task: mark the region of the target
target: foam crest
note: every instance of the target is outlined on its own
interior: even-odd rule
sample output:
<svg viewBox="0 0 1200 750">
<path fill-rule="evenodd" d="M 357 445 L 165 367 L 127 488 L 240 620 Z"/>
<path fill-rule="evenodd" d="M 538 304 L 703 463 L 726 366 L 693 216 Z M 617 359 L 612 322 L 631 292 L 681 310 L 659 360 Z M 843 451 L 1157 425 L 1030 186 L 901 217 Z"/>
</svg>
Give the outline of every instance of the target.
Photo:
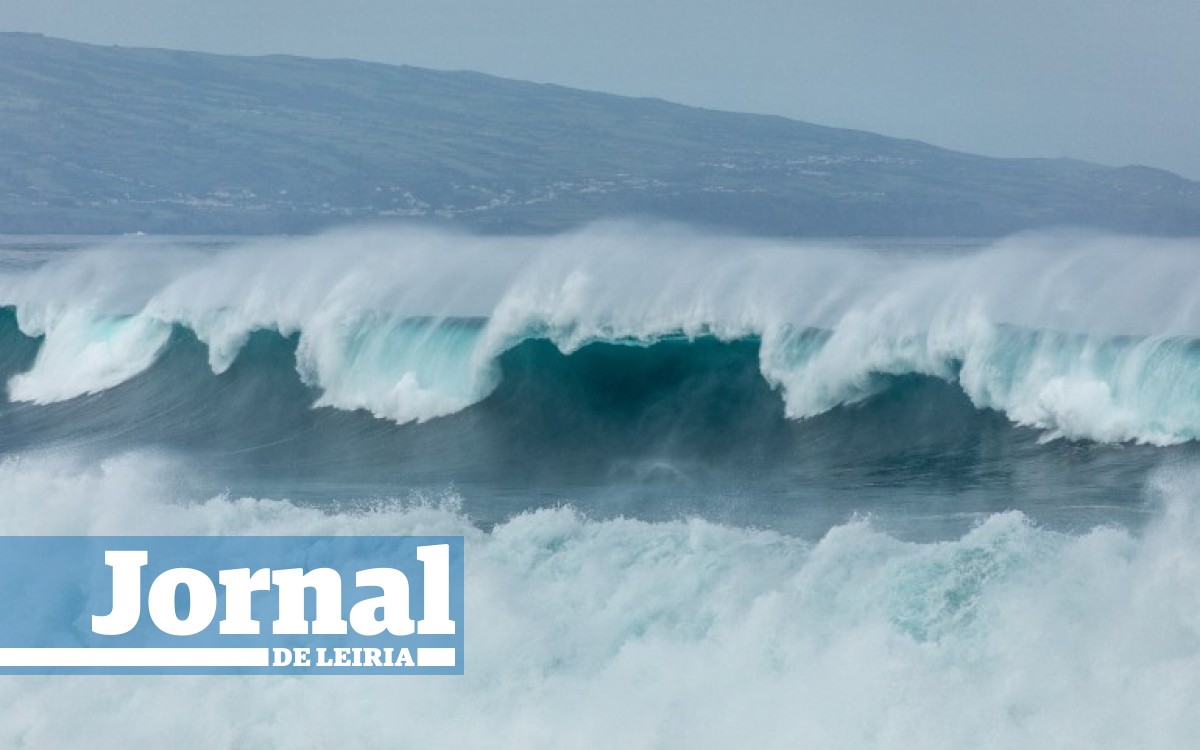
<svg viewBox="0 0 1200 750">
<path fill-rule="evenodd" d="M 45 338 L 32 369 L 12 377 L 8 384 L 9 397 L 13 400 L 43 404 L 56 402 L 102 391 L 120 384 L 143 372 L 153 364 L 170 337 L 170 325 L 141 315 L 125 317 L 96 316 L 77 309 L 67 309 L 52 319 L 30 324 L 27 317 L 21 321 L 24 333 Z"/>
<path fill-rule="evenodd" d="M 297 367 L 303 380 L 323 390 L 316 404 L 348 410 L 363 409 L 400 423 L 425 420 L 459 411 L 485 397 L 496 384 L 488 367 L 474 367 L 472 360 L 482 324 L 471 320 L 433 320 L 425 318 L 402 318 L 380 321 L 358 321 L 350 331 L 330 331 L 323 328 L 307 328 L 297 351 Z"/>
</svg>

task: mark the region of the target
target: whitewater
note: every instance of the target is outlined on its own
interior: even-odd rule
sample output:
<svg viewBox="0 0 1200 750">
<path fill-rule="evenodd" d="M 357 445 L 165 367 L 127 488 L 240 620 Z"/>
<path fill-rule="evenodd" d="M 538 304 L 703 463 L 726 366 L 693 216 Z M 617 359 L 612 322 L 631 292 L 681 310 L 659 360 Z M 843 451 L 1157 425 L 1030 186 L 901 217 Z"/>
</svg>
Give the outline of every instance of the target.
<svg viewBox="0 0 1200 750">
<path fill-rule="evenodd" d="M 451 498 L 386 502 L 354 512 L 322 511 L 283 501 L 222 496 L 191 505 L 170 502 L 175 467 L 155 457 L 132 455 L 85 469 L 56 458 L 28 458 L 0 463 L 2 533 L 359 534 L 464 534 L 468 550 L 466 676 L 452 679 L 295 677 L 7 678 L 0 680 L 0 743 L 6 746 L 122 748 L 166 743 L 178 747 L 450 747 L 588 748 L 611 743 L 629 747 L 1183 748 L 1192 746 L 1200 726 L 1200 516 L 1196 509 L 1197 472 L 1165 472 L 1152 484 L 1160 515 L 1142 535 L 1107 526 L 1073 536 L 1039 529 L 1018 511 L 995 514 L 959 539 L 927 544 L 906 543 L 878 531 L 866 520 L 849 520 L 815 541 L 690 519 L 651 524 L 633 519 L 594 520 L 563 506 L 528 512 L 484 532 L 462 515 Z"/>
<path fill-rule="evenodd" d="M 1180 748 L 1195 745 L 1200 716 L 1200 256 L 1194 241 L 1070 234 L 1023 235 L 992 243 L 943 241 L 789 242 L 706 235 L 675 226 L 612 223 L 557 236 L 497 238 L 394 226 L 255 240 L 156 238 L 0 240 L 0 534 L 452 534 L 466 537 L 466 675 L 447 679 L 268 677 L 0 678 L 0 747 L 444 747 Z"/>
</svg>

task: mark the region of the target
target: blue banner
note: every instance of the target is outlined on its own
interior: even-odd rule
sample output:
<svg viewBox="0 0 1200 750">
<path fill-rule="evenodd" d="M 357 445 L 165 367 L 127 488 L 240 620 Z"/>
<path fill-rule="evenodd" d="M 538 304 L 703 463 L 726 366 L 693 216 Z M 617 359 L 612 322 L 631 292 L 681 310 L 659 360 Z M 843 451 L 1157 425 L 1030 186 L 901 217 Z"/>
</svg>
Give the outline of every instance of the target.
<svg viewBox="0 0 1200 750">
<path fill-rule="evenodd" d="M 33 537 L 9 536 L 0 538 L 0 674 L 463 674 L 463 537 Z"/>
</svg>

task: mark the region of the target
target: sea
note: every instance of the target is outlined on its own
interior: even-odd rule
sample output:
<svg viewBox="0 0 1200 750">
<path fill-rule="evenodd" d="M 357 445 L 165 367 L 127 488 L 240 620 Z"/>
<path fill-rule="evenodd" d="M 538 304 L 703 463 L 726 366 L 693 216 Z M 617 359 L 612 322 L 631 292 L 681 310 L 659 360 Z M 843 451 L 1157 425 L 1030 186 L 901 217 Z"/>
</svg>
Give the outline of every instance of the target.
<svg viewBox="0 0 1200 750">
<path fill-rule="evenodd" d="M 369 226 L 294 238 L 0 236 L 0 535 L 440 534 L 465 536 L 466 664 L 463 677 L 0 677 L 0 747 L 1008 748 L 1192 748 L 1200 731 L 1200 242 L 1061 231 L 986 240 L 936 238 L 777 240 L 724 235 L 675 225 L 615 221 L 549 236 L 491 237 L 424 227 Z"/>
</svg>

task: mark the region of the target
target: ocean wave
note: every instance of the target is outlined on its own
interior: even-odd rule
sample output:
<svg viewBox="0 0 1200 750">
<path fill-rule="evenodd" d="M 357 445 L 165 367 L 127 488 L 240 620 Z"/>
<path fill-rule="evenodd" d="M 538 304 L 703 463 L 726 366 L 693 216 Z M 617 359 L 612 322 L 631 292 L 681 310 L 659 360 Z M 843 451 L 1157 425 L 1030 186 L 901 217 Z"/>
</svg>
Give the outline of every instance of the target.
<svg viewBox="0 0 1200 750">
<path fill-rule="evenodd" d="M 1045 437 L 1170 445 L 1200 437 L 1200 258 L 1189 244 L 1114 238 L 1024 237 L 982 249 L 894 253 L 853 248 L 700 237 L 676 229 L 605 225 L 561 237 L 497 239 L 407 230 L 344 233 L 201 252 L 128 244 L 63 255 L 35 268 L 0 274 L 0 297 L 23 336 L 41 342 L 31 365 L 8 375 L 8 398 L 42 405 L 104 391 L 146 372 L 162 357 L 172 330 L 184 329 L 204 344 L 212 373 L 225 373 L 257 330 L 297 337 L 293 366 L 304 383 L 316 389 L 315 405 L 368 412 L 399 423 L 422 422 L 462 411 L 493 394 L 501 379 L 503 354 L 530 341 L 549 341 L 566 355 L 596 343 L 642 347 L 677 341 L 755 342 L 764 383 L 779 390 L 786 416 L 800 420 L 872 398 L 906 375 L 932 377 L 957 385 L 977 408 L 998 410 L 1015 423 L 1043 430 Z"/>
</svg>

